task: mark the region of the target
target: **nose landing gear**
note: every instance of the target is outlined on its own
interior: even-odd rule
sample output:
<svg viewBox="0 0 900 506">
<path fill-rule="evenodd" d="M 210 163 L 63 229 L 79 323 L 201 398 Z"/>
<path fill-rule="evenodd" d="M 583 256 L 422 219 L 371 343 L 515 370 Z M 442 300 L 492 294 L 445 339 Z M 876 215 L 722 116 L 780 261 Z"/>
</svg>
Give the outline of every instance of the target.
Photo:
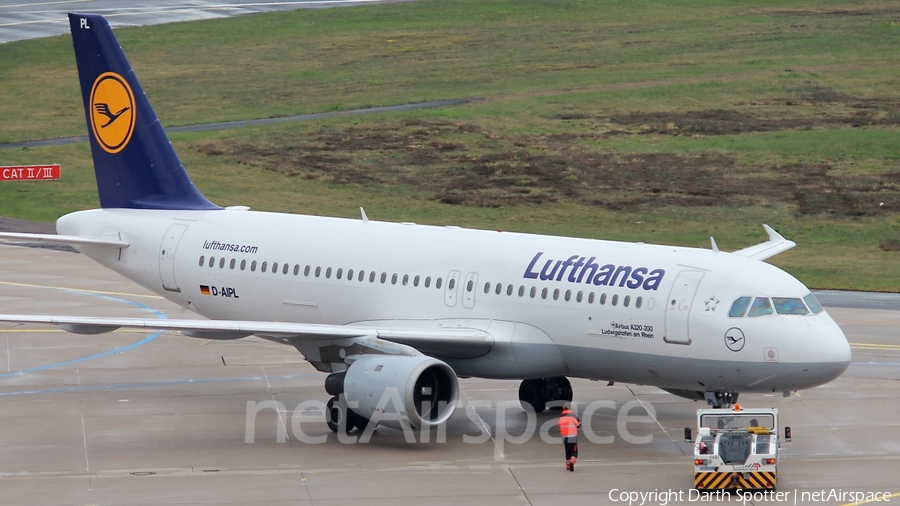
<svg viewBox="0 0 900 506">
<path fill-rule="evenodd" d="M 525 410 L 532 409 L 537 413 L 543 412 L 547 407 L 556 408 L 561 408 L 565 402 L 570 402 L 573 397 L 573 393 L 571 385 L 568 379 L 564 376 L 556 377 L 524 380 L 520 385 L 519 390 L 519 400 Z"/>
<path fill-rule="evenodd" d="M 720 408 L 727 409 L 732 407 L 737 402 L 739 394 L 738 392 L 705 392 L 705 399 L 708 405 L 713 408 Z"/>
</svg>

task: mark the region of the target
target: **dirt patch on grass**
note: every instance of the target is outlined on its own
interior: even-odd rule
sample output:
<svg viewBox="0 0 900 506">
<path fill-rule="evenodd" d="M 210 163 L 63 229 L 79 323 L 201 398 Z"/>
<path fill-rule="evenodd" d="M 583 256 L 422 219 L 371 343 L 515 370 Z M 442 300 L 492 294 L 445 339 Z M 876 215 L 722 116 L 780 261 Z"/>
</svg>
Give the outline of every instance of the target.
<svg viewBox="0 0 900 506">
<path fill-rule="evenodd" d="M 731 206 L 788 204 L 799 213 L 832 213 L 855 216 L 900 210 L 900 174 L 843 174 L 826 164 L 802 163 L 781 166 L 740 163 L 731 153 L 709 152 L 696 154 L 658 153 L 626 154 L 599 149 L 594 141 L 611 134 L 607 131 L 562 133 L 550 135 L 509 135 L 469 122 L 406 120 L 369 127 L 353 126 L 271 138 L 255 143 L 203 143 L 192 146 L 196 151 L 213 156 L 223 156 L 246 165 L 328 183 L 372 187 L 390 187 L 412 198 L 436 200 L 448 204 L 495 207 L 565 200 L 623 210 L 662 206 Z M 788 123 L 764 117 L 747 120 L 746 114 L 718 110 L 676 115 L 631 113 L 618 119 L 641 132 L 653 129 L 664 134 L 672 130 L 717 133 L 784 129 Z"/>
</svg>

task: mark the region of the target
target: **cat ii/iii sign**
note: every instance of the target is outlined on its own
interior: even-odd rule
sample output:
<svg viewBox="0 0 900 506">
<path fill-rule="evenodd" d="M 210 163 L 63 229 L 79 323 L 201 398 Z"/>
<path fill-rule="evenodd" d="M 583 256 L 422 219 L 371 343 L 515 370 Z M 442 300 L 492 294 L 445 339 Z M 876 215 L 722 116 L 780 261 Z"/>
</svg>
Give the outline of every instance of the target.
<svg viewBox="0 0 900 506">
<path fill-rule="evenodd" d="M 60 167 L 57 163 L 53 165 L 10 166 L 0 166 L 0 181 L 37 180 L 58 180 L 60 177 Z"/>
</svg>

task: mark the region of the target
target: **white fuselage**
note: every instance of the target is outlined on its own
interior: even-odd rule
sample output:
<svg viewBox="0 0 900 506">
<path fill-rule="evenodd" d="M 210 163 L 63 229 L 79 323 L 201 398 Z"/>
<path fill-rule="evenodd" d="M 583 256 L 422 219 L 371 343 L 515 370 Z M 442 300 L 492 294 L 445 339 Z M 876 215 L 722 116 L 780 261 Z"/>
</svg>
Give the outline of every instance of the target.
<svg viewBox="0 0 900 506">
<path fill-rule="evenodd" d="M 109 209 L 78 212 L 62 217 L 56 225 L 60 234 L 122 238 L 131 245 L 123 250 L 81 245 L 83 253 L 168 299 L 211 319 L 305 322 L 344 325 L 459 326 L 482 329 L 493 336 L 496 345 L 484 356 L 441 357 L 461 375 L 508 379 L 563 376 L 630 382 L 681 390 L 782 391 L 808 388 L 835 379 L 848 365 L 851 353 L 846 339 L 828 313 L 730 317 L 728 311 L 738 297 L 805 297 L 810 291 L 792 276 L 769 264 L 728 253 L 689 248 L 429 226 L 233 210 L 203 211 L 166 211 Z"/>
</svg>

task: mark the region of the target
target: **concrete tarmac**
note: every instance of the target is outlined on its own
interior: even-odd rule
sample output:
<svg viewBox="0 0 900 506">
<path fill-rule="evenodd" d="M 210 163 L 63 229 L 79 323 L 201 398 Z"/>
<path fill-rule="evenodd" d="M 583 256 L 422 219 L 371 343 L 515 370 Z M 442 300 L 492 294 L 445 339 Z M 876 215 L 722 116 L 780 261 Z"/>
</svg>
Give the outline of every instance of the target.
<svg viewBox="0 0 900 506">
<path fill-rule="evenodd" d="M 576 472 L 564 471 L 562 444 L 542 441 L 539 428 L 555 424 L 555 414 L 541 413 L 534 421 L 537 434 L 529 435 L 527 415 L 516 405 L 518 382 L 461 379 L 462 404 L 444 430 L 406 442 L 403 432 L 379 426 L 365 442 L 340 440 L 323 422 L 324 380 L 294 349 L 254 338 L 231 341 L 210 341 L 169 334 L 124 331 L 94 336 L 73 335 L 41 325 L 0 326 L 0 345 L 7 346 L 5 372 L 0 354 L 0 504 L 58 505 L 173 504 L 305 505 L 312 504 L 580 504 L 628 504 L 626 492 L 656 493 L 643 504 L 699 504 L 692 494 L 691 444 L 682 442 L 682 428 L 693 425 L 698 404 L 649 387 L 573 380 L 576 407 L 586 420 Z M 827 385 L 786 398 L 778 394 L 741 396 L 744 406 L 779 407 L 783 424 L 793 427 L 793 441 L 782 445 L 778 478 L 780 497 L 703 501 L 754 504 L 847 504 L 847 492 L 900 493 L 900 310 L 828 308 L 853 344 L 853 363 L 842 377 Z M 0 312 L 177 318 L 195 317 L 77 253 L 0 245 Z M 811 494 L 825 491 L 824 501 Z"/>
<path fill-rule="evenodd" d="M 145 0 L 141 2 L 123 2 L 118 0 L 0 0 L 0 43 L 65 34 L 69 34 L 68 12 L 100 14 L 106 17 L 113 28 L 215 18 L 262 12 L 306 8 L 327 8 L 382 3 L 401 0 L 205 0 Z"/>
</svg>

